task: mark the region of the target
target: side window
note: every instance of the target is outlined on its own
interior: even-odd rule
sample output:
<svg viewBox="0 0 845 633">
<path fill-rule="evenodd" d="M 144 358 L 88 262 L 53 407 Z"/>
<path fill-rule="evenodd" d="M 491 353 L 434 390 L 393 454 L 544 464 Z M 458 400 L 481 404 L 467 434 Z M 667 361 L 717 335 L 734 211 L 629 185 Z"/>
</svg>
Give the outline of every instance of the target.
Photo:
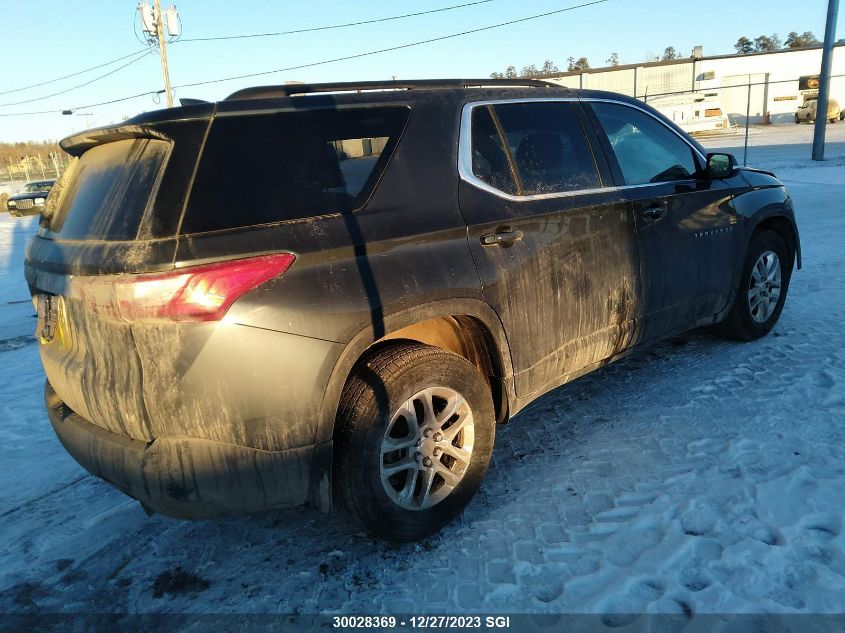
<svg viewBox="0 0 845 633">
<path fill-rule="evenodd" d="M 572 104 L 567 102 L 537 102 L 500 104 L 489 107 L 477 107 L 473 113 L 473 172 L 478 178 L 500 190 L 517 195 L 551 194 L 600 187 L 600 182 L 594 158 Z"/>
<path fill-rule="evenodd" d="M 373 192 L 411 112 L 405 107 L 382 107 L 300 111 L 244 116 L 219 117 L 213 122 L 200 163 L 182 226 L 182 234 L 197 233 L 258 225 L 333 213 L 349 212 L 362 206 Z"/>
<path fill-rule="evenodd" d="M 599 102 L 591 104 L 612 146 L 627 186 L 687 179 L 694 177 L 698 169 L 691 147 L 680 138 L 670 129 L 651 116 L 637 109 L 623 105 Z"/>
<path fill-rule="evenodd" d="M 487 184 L 499 190 L 512 195 L 517 194 L 517 188 L 511 170 L 511 164 L 504 148 L 488 107 L 477 107 L 473 110 L 471 123 L 472 139 L 472 169 L 475 176 Z"/>
</svg>

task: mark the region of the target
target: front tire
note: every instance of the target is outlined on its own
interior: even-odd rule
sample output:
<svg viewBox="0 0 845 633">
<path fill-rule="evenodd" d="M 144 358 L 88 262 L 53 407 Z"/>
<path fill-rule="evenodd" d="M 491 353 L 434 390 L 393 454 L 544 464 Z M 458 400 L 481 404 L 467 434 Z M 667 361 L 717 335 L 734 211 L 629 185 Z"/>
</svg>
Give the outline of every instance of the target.
<svg viewBox="0 0 845 633">
<path fill-rule="evenodd" d="M 736 340 L 749 341 L 757 339 L 768 334 L 778 320 L 783 308 L 787 293 L 792 270 L 792 254 L 779 234 L 770 230 L 764 230 L 754 235 L 749 245 L 738 291 L 730 312 L 725 320 L 721 325 L 723 333 Z"/>
<path fill-rule="evenodd" d="M 413 342 L 399 342 L 386 347 L 359 364 L 345 386 L 338 411 L 335 436 L 334 487 L 336 498 L 354 519 L 375 536 L 397 542 L 414 541 L 438 531 L 458 516 L 476 493 L 486 472 L 492 453 L 495 434 L 495 417 L 491 393 L 487 381 L 469 361 L 446 350 Z"/>
</svg>

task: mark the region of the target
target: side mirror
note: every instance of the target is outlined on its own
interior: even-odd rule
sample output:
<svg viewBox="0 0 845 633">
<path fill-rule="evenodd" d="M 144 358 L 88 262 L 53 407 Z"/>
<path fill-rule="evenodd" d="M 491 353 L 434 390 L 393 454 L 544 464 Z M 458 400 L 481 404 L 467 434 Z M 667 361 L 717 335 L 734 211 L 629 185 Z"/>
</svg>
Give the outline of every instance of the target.
<svg viewBox="0 0 845 633">
<path fill-rule="evenodd" d="M 723 153 L 711 153 L 707 155 L 707 164 L 706 168 L 707 176 L 712 179 L 720 179 L 727 178 L 733 175 L 736 169 L 738 164 L 735 157 L 731 154 Z"/>
</svg>

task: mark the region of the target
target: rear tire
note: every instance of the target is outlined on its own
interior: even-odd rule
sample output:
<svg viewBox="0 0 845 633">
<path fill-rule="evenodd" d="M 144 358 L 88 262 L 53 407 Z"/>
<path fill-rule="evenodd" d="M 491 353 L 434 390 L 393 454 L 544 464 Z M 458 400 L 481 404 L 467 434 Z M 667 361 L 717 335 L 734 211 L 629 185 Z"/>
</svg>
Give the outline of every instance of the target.
<svg viewBox="0 0 845 633">
<path fill-rule="evenodd" d="M 757 339 L 768 334 L 778 320 L 783 308 L 787 293 L 792 270 L 792 254 L 779 234 L 770 230 L 764 230 L 754 235 L 749 245 L 741 276 L 740 283 L 731 311 L 721 325 L 722 333 L 735 340 L 748 341 Z"/>
<path fill-rule="evenodd" d="M 460 514 L 478 490 L 491 458 L 495 434 L 495 415 L 489 384 L 476 368 L 464 358 L 443 349 L 413 342 L 402 342 L 385 347 L 357 367 L 345 386 L 338 411 L 335 435 L 334 486 L 335 496 L 355 521 L 376 537 L 399 542 L 414 541 L 438 531 Z"/>
</svg>

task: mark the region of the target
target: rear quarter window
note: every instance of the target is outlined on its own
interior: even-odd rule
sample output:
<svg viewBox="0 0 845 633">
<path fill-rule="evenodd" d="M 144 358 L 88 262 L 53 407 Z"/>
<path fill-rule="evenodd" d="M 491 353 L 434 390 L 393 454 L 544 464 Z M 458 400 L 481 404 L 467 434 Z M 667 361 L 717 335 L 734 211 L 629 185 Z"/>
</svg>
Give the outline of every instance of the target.
<svg viewBox="0 0 845 633">
<path fill-rule="evenodd" d="M 212 123 L 180 233 L 190 234 L 257 225 L 355 210 L 366 202 L 383 172 L 411 111 L 406 106 L 274 113 L 270 114 L 219 117 Z"/>
</svg>

